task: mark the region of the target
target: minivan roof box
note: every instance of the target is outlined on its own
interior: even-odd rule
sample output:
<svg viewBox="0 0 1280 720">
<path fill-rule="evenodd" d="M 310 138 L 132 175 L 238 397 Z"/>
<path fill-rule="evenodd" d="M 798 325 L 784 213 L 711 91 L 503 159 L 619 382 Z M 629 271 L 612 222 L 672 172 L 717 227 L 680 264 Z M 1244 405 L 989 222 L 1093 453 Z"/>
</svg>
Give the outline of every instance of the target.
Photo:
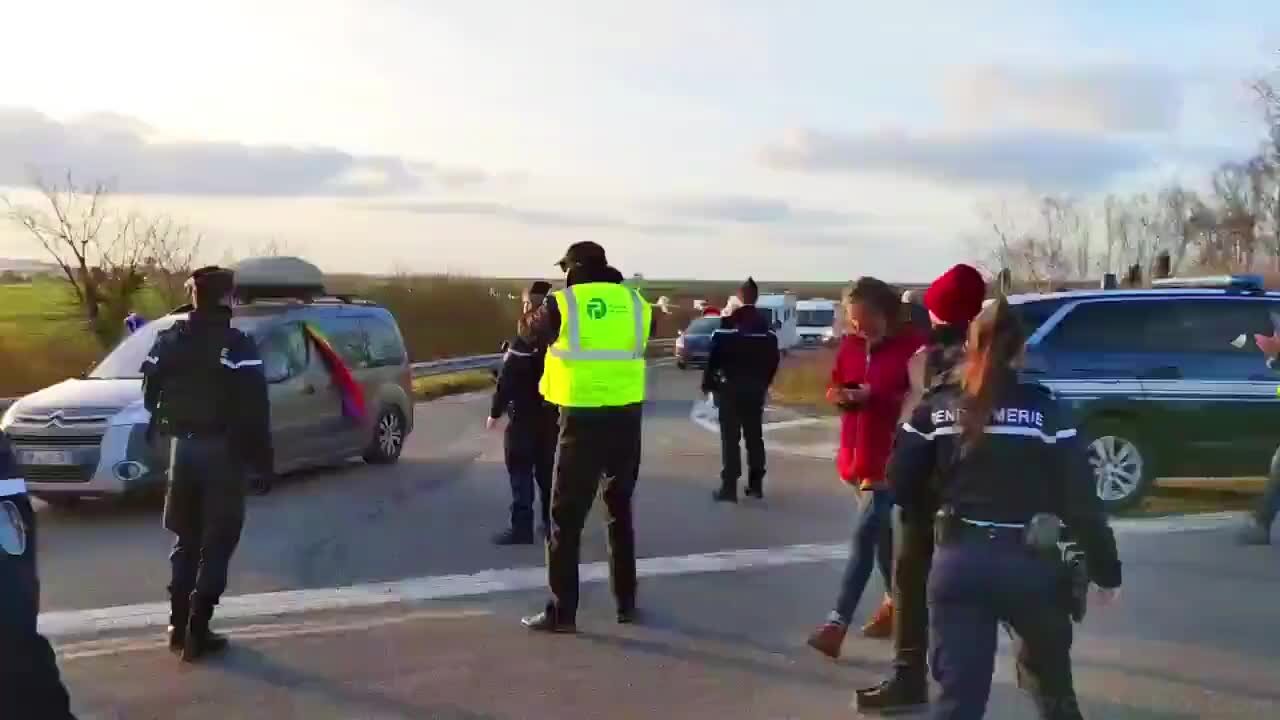
<svg viewBox="0 0 1280 720">
<path fill-rule="evenodd" d="M 1161 279 L 1152 281 L 1152 288 L 1159 289 L 1197 288 L 1210 289 L 1221 289 L 1245 292 L 1263 292 L 1265 283 L 1262 276 L 1254 274 L 1236 274 L 1191 278 L 1173 278 Z"/>
<path fill-rule="evenodd" d="M 315 265 L 296 257 L 259 257 L 245 259 L 231 266 L 235 274 L 236 298 L 242 302 L 251 302 L 257 299 L 290 299 L 307 301 L 326 295 L 323 274 Z"/>
</svg>

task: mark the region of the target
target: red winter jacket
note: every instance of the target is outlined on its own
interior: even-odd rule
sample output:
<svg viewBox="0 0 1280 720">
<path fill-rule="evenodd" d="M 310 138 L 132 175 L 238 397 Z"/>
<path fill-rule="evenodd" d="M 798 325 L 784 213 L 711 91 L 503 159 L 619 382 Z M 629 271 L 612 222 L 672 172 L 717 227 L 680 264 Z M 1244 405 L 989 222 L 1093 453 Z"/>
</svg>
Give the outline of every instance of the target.
<svg viewBox="0 0 1280 720">
<path fill-rule="evenodd" d="M 864 338 L 851 334 L 845 335 L 839 348 L 831 378 L 831 387 L 838 390 L 853 382 L 868 386 L 870 394 L 866 402 L 858 408 L 842 411 L 840 445 L 837 457 L 837 467 L 840 477 L 848 483 L 868 487 L 879 487 L 883 484 L 886 466 L 897 429 L 902 403 L 909 390 L 908 364 L 910 359 L 926 342 L 926 335 L 912 328 L 902 328 L 893 336 L 886 338 L 869 349 Z"/>
</svg>

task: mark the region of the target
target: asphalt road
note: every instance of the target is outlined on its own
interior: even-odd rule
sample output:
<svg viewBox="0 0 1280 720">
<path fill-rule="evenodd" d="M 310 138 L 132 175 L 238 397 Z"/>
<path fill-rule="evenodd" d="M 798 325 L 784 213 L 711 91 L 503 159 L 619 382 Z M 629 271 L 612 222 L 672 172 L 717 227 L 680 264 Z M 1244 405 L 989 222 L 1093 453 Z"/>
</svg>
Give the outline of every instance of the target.
<svg viewBox="0 0 1280 720">
<path fill-rule="evenodd" d="M 888 648 L 882 641 L 851 640 L 839 664 L 816 658 L 803 641 L 833 602 L 852 503 L 827 460 L 773 453 L 764 502 L 723 507 L 710 501 L 719 466 L 717 439 L 688 420 L 696 377 L 665 367 L 654 370 L 645 433 L 646 457 L 636 505 L 645 622 L 629 629 L 615 626 L 606 583 L 586 585 L 578 637 L 534 637 L 520 630 L 518 617 L 542 604 L 540 548 L 494 548 L 488 537 L 503 525 L 508 497 L 499 433 L 484 432 L 485 398 L 456 398 L 418 406 L 418 428 L 396 468 L 349 466 L 295 477 L 269 496 L 254 499 L 230 584 L 222 626 L 233 635 L 234 651 L 202 667 L 181 667 L 160 648 L 155 607 L 115 630 L 103 618 L 127 616 L 137 604 L 163 602 L 169 540 L 155 507 L 88 506 L 70 512 L 41 508 L 43 601 L 69 687 L 84 718 L 824 718 L 846 716 L 852 688 L 873 682 L 887 666 Z M 1121 537 L 1127 581 L 1121 606 L 1091 614 L 1077 642 L 1077 684 L 1091 718 L 1280 718 L 1280 556 L 1276 548 L 1236 549 L 1225 530 L 1168 533 L 1165 526 L 1133 524 Z M 1004 658 L 1000 664 L 989 718 L 1032 717 Z M 588 525 L 583 563 L 605 560 L 603 529 L 597 518 Z M 872 585 L 859 615 L 872 611 L 881 588 Z M 387 587 L 374 584 L 406 578 L 420 579 Z"/>
</svg>

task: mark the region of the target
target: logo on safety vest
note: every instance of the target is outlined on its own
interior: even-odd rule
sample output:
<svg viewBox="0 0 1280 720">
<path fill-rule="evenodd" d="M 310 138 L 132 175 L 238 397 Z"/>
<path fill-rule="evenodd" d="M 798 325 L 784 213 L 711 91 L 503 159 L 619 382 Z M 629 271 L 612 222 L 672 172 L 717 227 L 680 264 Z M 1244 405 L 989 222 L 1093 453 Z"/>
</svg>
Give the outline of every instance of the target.
<svg viewBox="0 0 1280 720">
<path fill-rule="evenodd" d="M 596 298 L 589 301 L 586 306 L 586 312 L 589 317 L 594 320 L 599 320 L 605 317 L 608 311 L 606 302 L 600 298 Z"/>
</svg>

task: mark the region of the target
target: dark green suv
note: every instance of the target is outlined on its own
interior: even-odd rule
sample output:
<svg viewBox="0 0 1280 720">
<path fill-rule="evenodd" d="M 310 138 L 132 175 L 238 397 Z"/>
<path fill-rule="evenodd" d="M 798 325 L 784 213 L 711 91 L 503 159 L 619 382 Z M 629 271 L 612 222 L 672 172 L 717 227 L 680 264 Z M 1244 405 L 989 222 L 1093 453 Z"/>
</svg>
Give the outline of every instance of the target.
<svg viewBox="0 0 1280 720">
<path fill-rule="evenodd" d="M 1122 509 L 1137 503 L 1159 477 L 1231 477 L 1264 475 L 1280 441 L 1280 374 L 1269 369 L 1253 335 L 1280 332 L 1280 294 L 1265 292 L 1257 276 L 1231 276 L 1196 280 L 1162 281 L 1152 290 L 1100 290 L 1010 297 L 1030 335 L 1024 375 L 1047 385 L 1076 409 L 1078 425 L 1086 438 L 1100 496 L 1110 511 Z"/>
</svg>

